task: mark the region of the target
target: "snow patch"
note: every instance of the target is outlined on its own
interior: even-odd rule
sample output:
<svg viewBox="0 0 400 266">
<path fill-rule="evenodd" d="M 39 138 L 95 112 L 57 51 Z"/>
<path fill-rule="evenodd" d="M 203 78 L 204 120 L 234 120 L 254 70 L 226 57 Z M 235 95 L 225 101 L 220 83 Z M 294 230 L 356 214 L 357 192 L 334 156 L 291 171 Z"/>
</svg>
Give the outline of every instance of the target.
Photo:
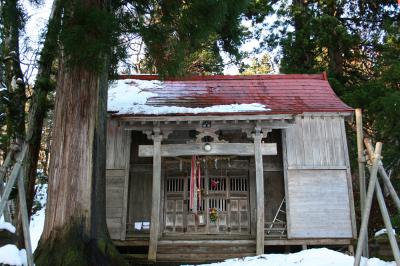
<svg viewBox="0 0 400 266">
<path fill-rule="evenodd" d="M 203 266 L 207 265 L 210 266 L 278 266 L 353 266 L 354 262 L 354 257 L 325 248 L 318 249 L 309 249 L 297 253 L 287 254 L 266 254 L 259 256 L 241 258 L 231 259 L 219 263 L 203 264 Z M 362 258 L 361 266 L 395 266 L 395 262 L 387 262 L 374 258 L 370 259 Z"/>
<path fill-rule="evenodd" d="M 4 217 L 2 216 L 0 219 L 0 230 L 6 230 L 13 234 L 15 233 L 16 229 L 12 224 L 4 221 Z"/>
<path fill-rule="evenodd" d="M 32 247 L 33 252 L 34 252 L 38 245 L 41 235 L 43 231 L 45 218 L 45 209 L 47 197 L 47 190 L 48 184 L 43 184 L 45 185 L 37 185 L 37 188 L 36 199 L 40 201 L 42 206 L 44 206 L 44 207 L 35 213 L 31 218 L 30 227 L 30 231 Z"/>
<path fill-rule="evenodd" d="M 27 258 L 25 249 L 23 249 L 19 250 L 15 245 L 9 245 L 11 244 L 0 247 L 0 264 L 13 265 L 19 265 L 17 266 L 23 265 L 27 265 Z"/>
<path fill-rule="evenodd" d="M 243 112 L 266 111 L 271 111 L 265 105 L 257 103 L 245 104 L 217 105 L 201 108 L 193 108 L 174 106 L 152 106 L 146 104 L 149 98 L 160 96 L 153 91 L 163 88 L 163 82 L 156 80 L 144 80 L 131 79 L 127 80 L 118 80 L 110 85 L 108 92 L 108 112 L 115 112 L 118 114 L 136 114 L 153 115 L 176 114 L 188 114 L 211 113 L 228 113 Z"/>
<path fill-rule="evenodd" d="M 387 234 L 387 229 L 385 228 L 381 229 L 379 231 L 375 232 L 374 236 L 377 237 L 382 235 Z M 393 232 L 396 236 L 396 232 L 395 229 L 392 229 Z"/>
</svg>

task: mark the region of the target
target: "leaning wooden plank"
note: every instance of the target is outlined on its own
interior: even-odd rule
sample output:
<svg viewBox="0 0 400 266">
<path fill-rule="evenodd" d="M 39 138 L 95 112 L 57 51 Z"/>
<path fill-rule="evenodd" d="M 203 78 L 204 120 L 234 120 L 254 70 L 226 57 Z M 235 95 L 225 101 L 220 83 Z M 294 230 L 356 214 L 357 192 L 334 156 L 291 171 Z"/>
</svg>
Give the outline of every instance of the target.
<svg viewBox="0 0 400 266">
<path fill-rule="evenodd" d="M 189 156 L 194 155 L 234 155 L 249 156 L 254 155 L 254 145 L 250 143 L 210 143 L 211 147 L 211 151 L 204 151 L 204 144 L 173 144 L 161 145 L 161 156 L 164 157 Z M 277 155 L 277 147 L 276 143 L 266 143 L 261 145 L 262 155 Z M 139 157 L 153 157 L 153 145 L 139 145 Z"/>
<path fill-rule="evenodd" d="M 359 266 L 361 259 L 361 255 L 365 241 L 368 224 L 371 208 L 373 196 L 375 188 L 375 184 L 377 180 L 377 174 L 381 156 L 382 143 L 378 142 L 376 145 L 375 154 L 373 159 L 373 163 L 371 171 L 370 179 L 367 192 L 364 213 L 363 211 L 361 226 L 359 236 L 354 264 L 354 266 Z"/>
<path fill-rule="evenodd" d="M 9 198 L 12 188 L 13 187 L 18 176 L 21 168 L 22 160 L 24 159 L 27 148 L 26 144 L 22 151 L 18 156 L 15 164 L 13 168 L 8 181 L 5 188 L 4 192 L 0 201 L 0 214 L 3 214 L 4 209 L 7 202 Z"/>
<path fill-rule="evenodd" d="M 29 220 L 27 208 L 25 192 L 23 176 L 20 174 L 18 178 L 18 188 L 19 200 L 20 208 L 22 219 L 22 223 L 24 236 L 24 240 L 27 258 L 28 266 L 34 266 L 31 243 L 29 228 Z"/>
</svg>

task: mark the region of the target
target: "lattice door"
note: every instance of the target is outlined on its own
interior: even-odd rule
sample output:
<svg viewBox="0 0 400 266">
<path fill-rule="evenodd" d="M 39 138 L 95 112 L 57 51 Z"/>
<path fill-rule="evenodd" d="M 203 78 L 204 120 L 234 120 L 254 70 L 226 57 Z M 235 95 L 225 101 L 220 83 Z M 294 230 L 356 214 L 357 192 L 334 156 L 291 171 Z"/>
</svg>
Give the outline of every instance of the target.
<svg viewBox="0 0 400 266">
<path fill-rule="evenodd" d="M 250 228 L 249 186 L 248 169 L 231 171 L 228 169 L 216 169 L 202 164 L 201 191 L 201 202 L 196 213 L 189 208 L 189 185 L 190 181 L 189 172 L 178 177 L 175 171 L 170 171 L 166 170 L 165 182 L 164 233 L 171 234 L 250 234 Z M 217 212 L 217 219 L 212 219 L 210 214 L 213 207 Z"/>
</svg>

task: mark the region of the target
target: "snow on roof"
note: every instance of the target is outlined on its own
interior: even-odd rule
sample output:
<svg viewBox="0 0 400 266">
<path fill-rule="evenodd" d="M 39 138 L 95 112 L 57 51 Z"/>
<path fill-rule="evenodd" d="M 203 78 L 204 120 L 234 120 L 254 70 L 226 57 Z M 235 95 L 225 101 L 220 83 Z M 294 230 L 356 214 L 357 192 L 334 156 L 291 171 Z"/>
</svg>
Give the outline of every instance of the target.
<svg viewBox="0 0 400 266">
<path fill-rule="evenodd" d="M 120 76 L 109 88 L 109 106 L 108 110 L 118 116 L 152 115 L 185 114 L 209 114 L 216 113 L 220 115 L 241 114 L 262 114 L 267 115 L 282 114 L 322 113 L 331 112 L 351 114 L 354 110 L 342 102 L 335 94 L 324 74 L 289 74 L 287 75 L 255 75 L 245 76 L 241 75 L 231 76 L 196 76 L 177 78 L 168 78 L 162 81 L 155 75 Z"/>
<path fill-rule="evenodd" d="M 147 102 L 151 98 L 159 97 L 158 91 L 163 90 L 164 86 L 163 82 L 158 80 L 125 79 L 114 81 L 110 86 L 108 92 L 108 111 L 121 115 L 136 114 L 153 115 L 176 114 L 189 114 L 212 113 L 229 113 L 244 112 L 267 111 L 271 110 L 263 104 L 257 103 L 214 105 L 203 107 L 195 107 L 152 105 Z"/>
</svg>

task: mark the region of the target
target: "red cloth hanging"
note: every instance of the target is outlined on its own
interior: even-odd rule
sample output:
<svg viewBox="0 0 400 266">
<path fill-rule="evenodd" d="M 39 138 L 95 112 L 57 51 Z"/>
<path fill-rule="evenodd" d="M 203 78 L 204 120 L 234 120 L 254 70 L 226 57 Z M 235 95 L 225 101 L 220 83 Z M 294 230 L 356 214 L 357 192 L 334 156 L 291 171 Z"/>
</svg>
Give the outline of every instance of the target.
<svg viewBox="0 0 400 266">
<path fill-rule="evenodd" d="M 194 193 L 195 180 L 196 176 L 195 175 L 195 167 L 196 167 L 195 163 L 196 157 L 194 156 L 192 156 L 191 165 L 191 170 L 190 183 L 189 200 L 189 208 L 192 209 L 193 209 L 194 205 Z"/>
<path fill-rule="evenodd" d="M 198 200 L 198 205 L 199 209 L 201 206 L 201 202 L 202 204 L 201 199 L 201 165 L 200 160 L 198 160 L 197 171 L 198 183 L 197 187 L 198 197 L 197 196 Z"/>
</svg>

